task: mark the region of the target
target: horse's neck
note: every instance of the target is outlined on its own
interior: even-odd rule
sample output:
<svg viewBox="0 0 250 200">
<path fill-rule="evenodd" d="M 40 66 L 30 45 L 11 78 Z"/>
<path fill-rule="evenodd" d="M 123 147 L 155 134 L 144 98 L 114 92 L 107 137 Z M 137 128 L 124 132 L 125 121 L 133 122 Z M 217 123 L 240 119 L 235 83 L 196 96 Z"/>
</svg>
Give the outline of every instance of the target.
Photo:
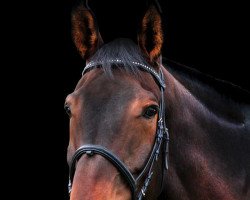
<svg viewBox="0 0 250 200">
<path fill-rule="evenodd" d="M 245 114 L 240 106 L 228 101 L 220 99 L 215 99 L 217 94 L 213 94 L 204 87 L 196 87 L 185 81 L 181 82 L 166 70 L 164 70 L 167 88 L 166 87 L 167 121 L 170 132 L 170 163 L 170 167 L 168 181 L 169 187 L 178 192 L 171 195 L 173 199 L 222 199 L 233 200 L 246 199 L 250 197 L 249 186 L 249 182 L 250 164 L 249 160 L 250 150 L 250 138 L 249 127 L 246 127 L 246 123 Z"/>
</svg>

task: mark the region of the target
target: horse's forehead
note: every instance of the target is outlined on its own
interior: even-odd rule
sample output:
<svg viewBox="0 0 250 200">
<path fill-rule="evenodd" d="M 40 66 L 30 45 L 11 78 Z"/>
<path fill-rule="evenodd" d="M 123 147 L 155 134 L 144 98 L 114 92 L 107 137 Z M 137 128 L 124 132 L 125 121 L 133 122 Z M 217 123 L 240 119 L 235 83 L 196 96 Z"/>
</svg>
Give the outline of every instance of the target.
<svg viewBox="0 0 250 200">
<path fill-rule="evenodd" d="M 126 105 L 131 104 L 134 102 L 141 102 L 141 104 L 145 104 L 145 102 L 152 100 L 159 102 L 160 97 L 159 94 L 159 90 L 158 86 L 155 81 L 151 76 L 151 75 L 145 72 L 142 72 L 139 77 L 119 69 L 112 71 L 112 75 L 106 74 L 101 68 L 97 68 L 91 70 L 83 75 L 76 88 L 72 95 L 74 100 L 72 105 L 78 105 L 78 110 L 82 108 L 88 109 L 92 109 L 96 107 L 101 105 L 103 108 L 109 106 L 115 109 L 119 105 Z"/>
<path fill-rule="evenodd" d="M 113 95 L 117 96 L 137 94 L 142 90 L 141 86 L 140 81 L 136 79 L 133 75 L 127 73 L 115 72 L 111 75 L 106 74 L 106 73 L 101 70 L 97 69 L 94 69 L 83 76 L 79 82 L 78 86 L 76 88 L 75 93 L 79 94 L 79 96 L 89 96 L 96 97 Z"/>
</svg>

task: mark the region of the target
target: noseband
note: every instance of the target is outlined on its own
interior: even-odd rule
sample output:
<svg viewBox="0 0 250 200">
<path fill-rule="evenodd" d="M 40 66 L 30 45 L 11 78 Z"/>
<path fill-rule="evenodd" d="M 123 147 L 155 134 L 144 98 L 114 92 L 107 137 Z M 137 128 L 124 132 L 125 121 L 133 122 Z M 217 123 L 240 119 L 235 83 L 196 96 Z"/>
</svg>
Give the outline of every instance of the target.
<svg viewBox="0 0 250 200">
<path fill-rule="evenodd" d="M 168 170 L 168 151 L 169 135 L 168 130 L 166 127 L 165 116 L 164 93 L 165 86 L 163 74 L 160 68 L 159 74 L 153 69 L 146 65 L 137 62 L 133 62 L 133 64 L 137 65 L 140 69 L 144 70 L 151 74 L 155 79 L 156 83 L 160 86 L 161 96 L 160 104 L 159 108 L 157 129 L 154 144 L 149 158 L 145 166 L 139 176 L 135 178 L 122 161 L 118 157 L 105 147 L 97 145 L 84 145 L 77 149 L 72 158 L 69 170 L 69 186 L 68 184 L 69 193 L 70 195 L 71 190 L 77 162 L 83 154 L 90 156 L 96 154 L 100 155 L 105 158 L 117 168 L 129 185 L 132 195 L 132 199 L 140 200 L 146 195 L 146 191 L 149 185 L 152 178 L 153 172 L 153 168 L 154 164 L 158 159 L 161 150 L 162 148 L 163 160 L 163 171 Z M 84 69 L 82 76 L 88 71 L 92 69 L 97 66 L 101 65 L 102 63 L 93 62 L 89 62 Z M 117 59 L 116 60 L 112 60 L 108 61 L 112 64 L 121 65 L 124 63 L 121 60 Z M 144 178 L 143 184 L 138 185 L 143 178 Z"/>
</svg>

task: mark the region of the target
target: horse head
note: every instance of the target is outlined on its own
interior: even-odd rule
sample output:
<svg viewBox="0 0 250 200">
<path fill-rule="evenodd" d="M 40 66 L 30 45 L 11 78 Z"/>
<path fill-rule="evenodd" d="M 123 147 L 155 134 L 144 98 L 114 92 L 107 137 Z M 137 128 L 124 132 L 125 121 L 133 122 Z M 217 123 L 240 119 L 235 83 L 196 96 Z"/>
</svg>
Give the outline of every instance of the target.
<svg viewBox="0 0 250 200">
<path fill-rule="evenodd" d="M 82 76 L 73 92 L 66 97 L 65 108 L 70 117 L 70 138 L 67 155 L 70 168 L 70 200 L 93 199 L 114 199 L 119 200 L 142 198 L 147 191 L 147 197 L 154 198 L 161 192 L 163 175 L 162 170 L 165 166 L 157 160 L 166 160 L 162 154 L 162 150 L 168 139 L 164 112 L 165 107 L 163 93 L 165 85 L 161 68 L 161 50 L 163 39 L 160 14 L 155 6 L 151 5 L 145 13 L 138 36 L 138 45 L 127 39 L 117 39 L 107 44 L 103 42 L 92 12 L 82 2 L 72 11 L 72 33 L 74 42 L 81 56 L 87 61 Z M 158 193 L 151 191 L 149 184 L 157 189 Z"/>
</svg>

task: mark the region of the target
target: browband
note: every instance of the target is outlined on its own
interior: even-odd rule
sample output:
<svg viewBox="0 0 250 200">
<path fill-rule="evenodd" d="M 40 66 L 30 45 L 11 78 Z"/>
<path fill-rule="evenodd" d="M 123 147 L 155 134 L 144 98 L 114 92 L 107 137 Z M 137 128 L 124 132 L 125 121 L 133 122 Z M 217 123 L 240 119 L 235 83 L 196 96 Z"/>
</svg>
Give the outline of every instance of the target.
<svg viewBox="0 0 250 200">
<path fill-rule="evenodd" d="M 163 79 L 160 77 L 159 72 L 158 74 L 155 70 L 148 66 L 144 64 L 134 61 L 132 61 L 133 64 L 145 70 L 151 74 L 156 78 L 161 87 L 165 88 L 166 86 Z M 99 66 L 101 66 L 104 62 L 99 62 L 89 61 L 91 62 L 87 63 L 82 73 L 82 75 L 87 71 L 94 67 Z M 106 62 L 104 63 L 109 63 L 118 65 L 122 65 L 125 63 L 122 60 L 118 59 L 110 59 L 112 60 L 104 61 Z"/>
</svg>

